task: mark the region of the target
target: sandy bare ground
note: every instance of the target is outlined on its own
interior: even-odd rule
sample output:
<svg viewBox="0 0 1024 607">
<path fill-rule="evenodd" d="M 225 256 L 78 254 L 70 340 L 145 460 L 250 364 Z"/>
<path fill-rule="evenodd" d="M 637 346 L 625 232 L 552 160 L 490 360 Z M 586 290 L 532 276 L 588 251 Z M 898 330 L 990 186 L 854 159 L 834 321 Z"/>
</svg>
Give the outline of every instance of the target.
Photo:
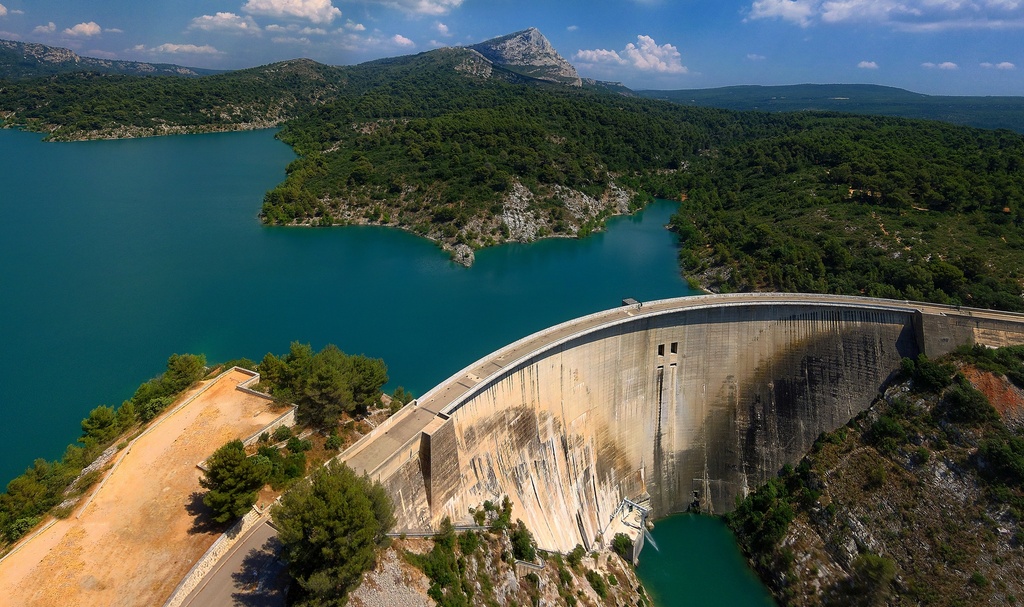
<svg viewBox="0 0 1024 607">
<path fill-rule="evenodd" d="M 206 511 L 199 500 L 201 471 L 195 465 L 209 456 L 216 448 L 233 439 L 248 437 L 283 413 L 266 400 L 234 390 L 237 385 L 250 377 L 236 371 L 226 374 L 197 399 L 172 414 L 166 414 L 157 425 L 114 459 L 116 466 L 89 504 L 50 527 L 0 564 L 0 605 L 27 607 L 80 606 L 160 606 L 192 566 L 219 536 L 219 530 L 212 529 L 195 515 Z"/>
</svg>

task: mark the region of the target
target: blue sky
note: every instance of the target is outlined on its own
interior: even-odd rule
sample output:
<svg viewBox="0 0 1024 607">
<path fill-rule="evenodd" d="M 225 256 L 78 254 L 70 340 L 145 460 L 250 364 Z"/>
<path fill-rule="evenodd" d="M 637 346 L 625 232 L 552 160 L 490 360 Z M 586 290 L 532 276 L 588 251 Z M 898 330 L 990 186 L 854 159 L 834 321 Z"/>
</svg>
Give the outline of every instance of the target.
<svg viewBox="0 0 1024 607">
<path fill-rule="evenodd" d="M 0 0 L 0 38 L 64 46 L 88 56 L 170 63 L 224 69 L 248 67 L 303 56 L 331 64 L 352 64 L 380 57 L 418 53 L 442 46 L 470 44 L 532 26 L 539 28 L 583 76 L 622 82 L 633 88 L 703 88 L 738 84 L 877 83 L 933 94 L 1024 95 L 1024 0 L 356 0 Z"/>
</svg>

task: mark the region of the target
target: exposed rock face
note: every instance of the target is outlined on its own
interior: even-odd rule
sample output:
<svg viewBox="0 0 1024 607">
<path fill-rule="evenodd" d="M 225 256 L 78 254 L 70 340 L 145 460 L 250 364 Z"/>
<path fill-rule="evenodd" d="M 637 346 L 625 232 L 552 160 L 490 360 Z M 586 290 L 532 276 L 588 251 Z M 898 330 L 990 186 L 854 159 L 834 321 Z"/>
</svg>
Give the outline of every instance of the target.
<svg viewBox="0 0 1024 607">
<path fill-rule="evenodd" d="M 460 243 L 455 246 L 452 255 L 452 259 L 457 263 L 466 267 L 472 266 L 475 260 L 475 255 L 473 249 L 467 245 Z"/>
<path fill-rule="evenodd" d="M 518 73 L 537 79 L 575 86 L 582 86 L 582 81 L 575 68 L 554 49 L 544 35 L 535 28 L 530 29 L 489 40 L 470 47 L 497 65 Z"/>
<path fill-rule="evenodd" d="M 639 605 L 646 595 L 633 569 L 618 556 L 605 552 L 584 556 L 577 567 L 568 566 L 560 557 L 540 554 L 535 567 L 517 565 L 502 559 L 502 554 L 512 554 L 512 545 L 507 533 L 481 532 L 479 548 L 465 554 L 460 547 L 455 554 L 463 564 L 463 588 L 470 591 L 470 604 L 503 607 L 531 604 L 552 607 L 567 605 Z M 348 604 L 354 607 L 432 607 L 437 604 L 428 594 L 432 582 L 423 572 L 411 563 L 408 554 L 421 555 L 430 552 L 434 544 L 432 539 L 397 539 L 387 548 L 374 569 L 364 574 L 360 586 L 350 594 Z M 599 596 L 586 578 L 587 572 L 596 572 L 602 580 L 607 580 L 605 599 Z"/>
<path fill-rule="evenodd" d="M 509 240 L 520 242 L 531 242 L 536 239 L 539 231 L 538 219 L 530 207 L 534 199 L 533 193 L 519 182 L 515 182 L 511 191 L 503 202 L 502 220 L 508 231 Z"/>
</svg>

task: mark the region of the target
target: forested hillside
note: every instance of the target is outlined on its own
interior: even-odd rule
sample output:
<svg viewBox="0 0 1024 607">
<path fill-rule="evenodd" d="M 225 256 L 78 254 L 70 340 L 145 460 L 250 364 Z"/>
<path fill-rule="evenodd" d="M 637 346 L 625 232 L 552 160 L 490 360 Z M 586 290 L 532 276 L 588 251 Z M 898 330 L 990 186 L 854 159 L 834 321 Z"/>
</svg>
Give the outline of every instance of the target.
<svg viewBox="0 0 1024 607">
<path fill-rule="evenodd" d="M 1024 266 L 1024 180 L 1024 137 L 1005 131 L 983 131 L 930 122 L 870 117 L 844 117 L 792 114 L 770 116 L 770 126 L 756 138 L 712 149 L 693 160 L 688 170 L 654 189 L 663 196 L 679 189 L 688 198 L 672 222 L 682 237 L 681 263 L 685 274 L 716 291 L 774 290 L 855 294 L 1017 310 L 1022 310 L 1021 271 Z M 742 114 L 738 120 L 750 120 L 757 114 Z"/>
<path fill-rule="evenodd" d="M 712 107 L 742 111 L 751 110 L 778 112 L 813 111 L 827 111 L 936 120 L 967 126 L 991 129 L 1007 128 L 1024 134 L 1024 96 L 953 96 L 927 95 L 893 87 L 859 84 L 801 84 L 780 86 L 735 86 L 716 88 L 660 91 L 656 90 L 637 91 L 638 95 L 654 99 L 661 99 L 692 106 Z"/>
<path fill-rule="evenodd" d="M 283 124 L 280 136 L 299 153 L 284 182 L 266 194 L 261 215 L 267 223 L 291 225 L 383 224 L 408 229 L 437 241 L 470 264 L 473 249 L 502 242 L 588 234 L 612 214 L 634 211 L 653 196 L 684 201 L 672 225 L 680 233 L 682 271 L 695 284 L 713 291 L 770 290 L 848 293 L 1020 310 L 1024 261 L 1024 136 L 1006 130 L 986 131 L 930 121 L 823 113 L 736 112 L 626 96 L 598 86 L 572 87 L 534 80 L 471 49 L 452 48 L 340 68 L 299 60 L 203 78 L 142 78 L 93 74 L 74 74 L 0 84 L 0 113 L 6 124 L 46 131 L 62 139 L 241 129 Z"/>
</svg>

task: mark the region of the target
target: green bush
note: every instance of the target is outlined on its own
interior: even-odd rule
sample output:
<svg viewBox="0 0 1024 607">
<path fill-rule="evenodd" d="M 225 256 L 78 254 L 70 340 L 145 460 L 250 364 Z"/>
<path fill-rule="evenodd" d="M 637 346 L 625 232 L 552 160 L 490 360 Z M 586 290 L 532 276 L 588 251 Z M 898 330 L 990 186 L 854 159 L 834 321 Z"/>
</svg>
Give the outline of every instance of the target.
<svg viewBox="0 0 1024 607">
<path fill-rule="evenodd" d="M 612 549 L 615 552 L 626 561 L 631 561 L 633 549 L 633 542 L 628 536 L 623 533 L 618 533 L 613 537 L 612 544 Z"/>
<path fill-rule="evenodd" d="M 586 578 L 593 589 L 601 599 L 606 599 L 608 592 L 608 587 L 604 578 L 596 571 L 588 569 L 585 574 Z"/>
<path fill-rule="evenodd" d="M 573 568 L 578 567 L 586 553 L 582 545 L 577 544 L 572 551 L 566 555 L 566 560 Z"/>
<path fill-rule="evenodd" d="M 285 441 L 289 439 L 293 436 L 292 428 L 286 425 L 282 425 L 275 429 L 272 435 L 275 441 L 280 442 Z"/>
<path fill-rule="evenodd" d="M 511 534 L 510 538 L 512 543 L 513 555 L 516 559 L 533 562 L 536 558 L 536 545 L 532 535 L 522 520 L 517 520 L 515 525 L 511 528 Z"/>
</svg>

